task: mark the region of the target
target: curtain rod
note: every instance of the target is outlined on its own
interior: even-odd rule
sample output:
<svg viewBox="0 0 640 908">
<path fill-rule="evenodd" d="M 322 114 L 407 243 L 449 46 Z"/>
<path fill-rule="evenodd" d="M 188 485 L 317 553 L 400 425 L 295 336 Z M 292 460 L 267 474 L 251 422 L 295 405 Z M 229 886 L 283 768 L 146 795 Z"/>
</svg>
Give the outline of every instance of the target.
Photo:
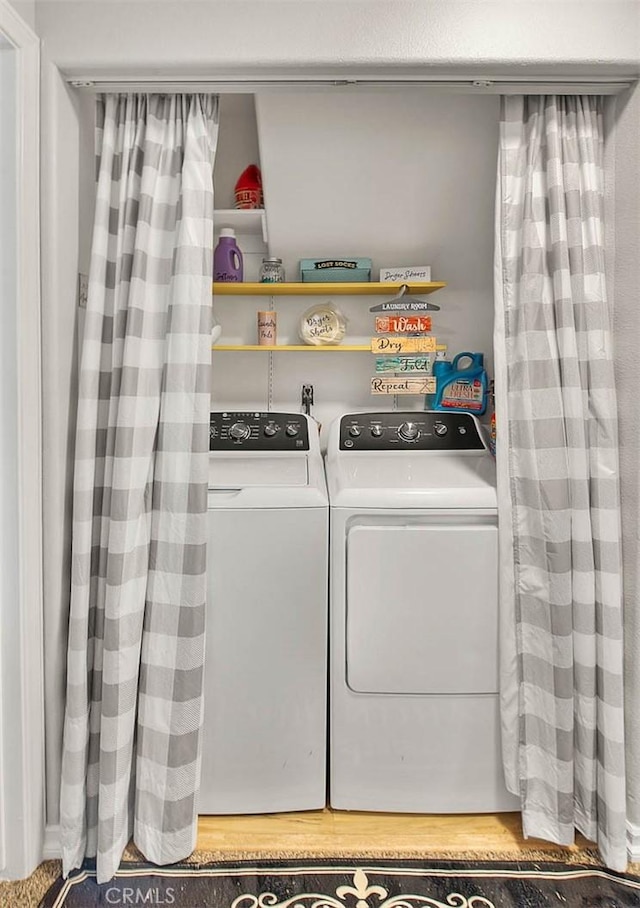
<svg viewBox="0 0 640 908">
<path fill-rule="evenodd" d="M 266 91 L 291 91 L 320 90 L 365 91 L 372 88 L 391 90 L 424 89 L 447 93 L 507 95 L 512 94 L 570 94 L 615 95 L 627 89 L 637 80 L 635 76 L 624 80 L 602 79 L 571 80 L 566 78 L 556 81 L 548 79 L 532 80 L 478 78 L 464 80 L 412 78 L 339 78 L 297 79 L 290 77 L 279 79 L 250 79 L 180 80 L 98 79 L 70 77 L 66 81 L 76 88 L 98 93 L 113 92 L 222 93 L 254 93 Z"/>
</svg>

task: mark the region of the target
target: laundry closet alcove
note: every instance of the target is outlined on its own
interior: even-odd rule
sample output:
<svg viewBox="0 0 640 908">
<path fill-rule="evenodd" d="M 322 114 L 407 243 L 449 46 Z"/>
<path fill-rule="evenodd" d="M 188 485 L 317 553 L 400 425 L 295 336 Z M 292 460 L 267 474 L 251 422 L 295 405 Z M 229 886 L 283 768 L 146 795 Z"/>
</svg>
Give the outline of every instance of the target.
<svg viewBox="0 0 640 908">
<path fill-rule="evenodd" d="M 234 143 L 234 132 L 245 137 L 226 160 L 230 174 L 253 162 L 244 156 L 256 153 L 263 172 L 267 233 L 236 234 L 254 280 L 262 254 L 279 255 L 291 280 L 296 274 L 298 260 L 306 255 L 370 255 L 376 268 L 402 261 L 430 263 L 434 277 L 448 285 L 436 295 L 441 311 L 434 316 L 434 330 L 454 353 L 464 349 L 483 351 L 490 374 L 493 370 L 493 252 L 495 189 L 500 99 L 494 94 L 461 94 L 402 88 L 379 90 L 359 87 L 358 91 L 272 92 L 256 90 L 255 95 L 222 96 L 219 157 L 223 162 L 223 142 Z M 294 351 L 268 358 L 252 350 L 221 350 L 212 354 L 211 409 L 299 411 L 301 384 L 313 384 L 315 393 L 314 414 L 324 428 L 320 443 L 326 445 L 326 427 L 344 411 L 393 409 L 398 402 L 374 400 L 370 393 L 371 360 L 365 353 L 345 350 L 342 355 L 317 357 Z M 67 106 L 65 117 L 77 116 L 77 194 L 79 214 L 77 270 L 71 254 L 64 267 L 67 290 L 73 285 L 76 271 L 87 273 L 92 218 L 93 162 L 93 97 L 88 91 L 73 94 L 73 113 Z M 46 656 L 47 737 L 50 743 L 47 765 L 48 818 L 52 844 L 55 838 L 58 792 L 64 621 L 51 613 Z M 214 300 L 214 310 L 231 347 L 253 344 L 258 300 L 238 300 L 231 296 Z M 363 347 L 370 332 L 369 297 L 352 296 L 337 301 L 349 322 L 345 343 Z M 295 296 L 277 301 L 279 335 L 293 345 L 300 315 L 309 301 Z M 65 390 L 54 405 L 62 426 L 73 424 L 75 377 L 70 367 L 59 384 Z M 322 816 L 293 819 L 296 830 L 303 824 L 317 828 L 320 836 L 341 821 Z M 497 838 L 512 840 L 511 819 L 495 825 Z M 61 321 L 72 330 L 77 312 L 68 303 Z M 219 843 L 225 834 L 208 819 L 210 842 Z M 406 399 L 402 408 L 422 410 L 423 399 Z M 417 817 L 409 825 L 424 836 L 426 828 Z M 62 557 L 67 540 L 64 536 L 53 544 Z M 64 495 L 57 491 L 57 507 L 64 510 Z M 231 208 L 230 200 L 216 201 L 216 207 Z M 485 835 L 490 821 L 477 820 Z M 234 828 L 246 831 L 248 819 Z"/>
</svg>

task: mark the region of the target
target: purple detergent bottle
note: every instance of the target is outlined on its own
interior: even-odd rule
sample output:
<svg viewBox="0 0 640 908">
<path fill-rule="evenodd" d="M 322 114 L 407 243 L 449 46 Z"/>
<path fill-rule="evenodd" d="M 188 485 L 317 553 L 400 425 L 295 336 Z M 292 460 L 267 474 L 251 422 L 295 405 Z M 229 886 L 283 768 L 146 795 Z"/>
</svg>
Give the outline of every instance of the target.
<svg viewBox="0 0 640 908">
<path fill-rule="evenodd" d="M 221 228 L 219 241 L 214 251 L 214 268 L 213 279 L 217 282 L 243 282 L 243 261 L 242 254 L 236 242 L 234 229 L 229 228 Z"/>
</svg>

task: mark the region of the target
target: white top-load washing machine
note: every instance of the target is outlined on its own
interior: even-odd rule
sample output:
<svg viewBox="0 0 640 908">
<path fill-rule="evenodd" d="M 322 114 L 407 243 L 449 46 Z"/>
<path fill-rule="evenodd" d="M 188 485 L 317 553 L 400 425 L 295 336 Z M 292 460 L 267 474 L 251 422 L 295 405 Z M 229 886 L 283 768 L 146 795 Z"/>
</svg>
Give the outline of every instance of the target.
<svg viewBox="0 0 640 908">
<path fill-rule="evenodd" d="M 410 812 L 488 812 L 518 809 L 518 801 L 505 789 L 501 760 L 498 679 L 497 505 L 494 461 L 487 449 L 477 421 L 468 413 L 409 412 L 351 413 L 331 426 L 326 463 L 331 515 L 330 596 L 330 805 L 340 809 Z"/>
<path fill-rule="evenodd" d="M 328 502 L 316 422 L 299 413 L 213 412 L 210 424 L 209 530 L 204 722 L 201 785 L 198 808 L 200 814 L 263 813 L 321 808 L 326 804 L 326 737 Z"/>
</svg>

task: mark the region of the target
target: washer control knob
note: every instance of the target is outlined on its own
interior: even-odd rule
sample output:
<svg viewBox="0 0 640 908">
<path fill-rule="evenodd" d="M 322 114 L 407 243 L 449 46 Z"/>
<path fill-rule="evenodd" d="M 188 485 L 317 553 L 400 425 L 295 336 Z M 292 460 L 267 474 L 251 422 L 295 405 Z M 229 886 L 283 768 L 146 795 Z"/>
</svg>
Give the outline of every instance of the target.
<svg viewBox="0 0 640 908">
<path fill-rule="evenodd" d="M 418 439 L 420 434 L 419 428 L 417 424 L 413 422 L 403 422 L 398 429 L 398 434 L 401 439 L 407 441 L 414 441 Z"/>
<path fill-rule="evenodd" d="M 230 437 L 234 440 L 239 441 L 249 438 L 251 433 L 251 429 L 246 423 L 240 422 L 236 422 L 230 427 L 229 432 Z"/>
<path fill-rule="evenodd" d="M 271 424 L 269 424 L 264 427 L 264 435 L 268 437 L 272 437 L 276 435 L 277 427 Z"/>
<path fill-rule="evenodd" d="M 436 423 L 434 426 L 434 433 L 439 437 L 443 437 L 447 435 L 448 429 L 447 425 L 442 423 Z"/>
<path fill-rule="evenodd" d="M 361 433 L 361 429 L 358 426 L 354 425 L 349 428 L 349 435 L 352 437 L 359 437 Z"/>
<path fill-rule="evenodd" d="M 294 437 L 298 435 L 298 426 L 291 424 L 286 425 L 286 435 L 290 437 Z"/>
<path fill-rule="evenodd" d="M 380 424 L 375 424 L 371 426 L 371 435 L 374 437 L 381 437 L 383 433 L 383 428 Z"/>
</svg>

